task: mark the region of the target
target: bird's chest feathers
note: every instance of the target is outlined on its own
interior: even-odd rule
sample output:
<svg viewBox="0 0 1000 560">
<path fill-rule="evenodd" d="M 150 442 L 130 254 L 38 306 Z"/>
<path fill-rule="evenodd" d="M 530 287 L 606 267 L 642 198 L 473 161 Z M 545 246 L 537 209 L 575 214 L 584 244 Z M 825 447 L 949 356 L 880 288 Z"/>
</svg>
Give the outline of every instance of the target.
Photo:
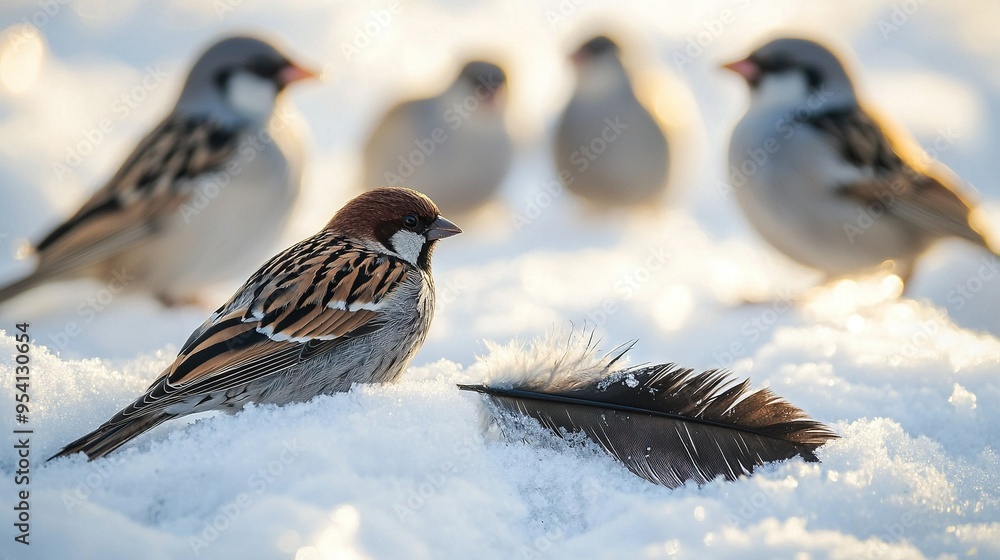
<svg viewBox="0 0 1000 560">
<path fill-rule="evenodd" d="M 628 79 L 619 65 L 610 61 L 595 61 L 590 67 L 580 73 L 575 94 L 589 101 L 599 102 L 606 101 L 610 98 L 614 98 L 623 88 L 628 86 Z"/>
<path fill-rule="evenodd" d="M 277 90 L 273 82 L 264 79 L 247 72 L 237 72 L 230 77 L 226 87 L 227 99 L 232 107 L 245 116 L 254 120 L 264 121 L 273 111 L 277 94 Z"/>
<path fill-rule="evenodd" d="M 494 107 L 491 107 L 483 109 L 479 112 L 471 116 L 462 126 L 463 133 L 467 138 L 479 140 L 501 138 L 506 137 L 506 132 L 504 124 L 504 115 L 500 110 Z"/>
</svg>

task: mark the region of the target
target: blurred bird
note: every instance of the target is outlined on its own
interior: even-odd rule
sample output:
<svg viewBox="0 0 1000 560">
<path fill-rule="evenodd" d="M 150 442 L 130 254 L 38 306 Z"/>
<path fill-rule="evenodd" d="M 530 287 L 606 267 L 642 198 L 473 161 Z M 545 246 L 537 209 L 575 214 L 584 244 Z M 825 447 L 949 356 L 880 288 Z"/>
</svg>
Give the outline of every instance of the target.
<svg viewBox="0 0 1000 560">
<path fill-rule="evenodd" d="M 870 114 L 860 100 L 845 65 L 833 52 L 813 41 L 785 37 L 768 43 L 741 60 L 724 66 L 744 77 L 752 92 L 749 109 L 734 129 L 729 151 L 730 179 L 736 199 L 752 226 L 777 249 L 798 262 L 826 273 L 831 278 L 858 273 L 892 260 L 895 274 L 906 284 L 920 255 L 938 238 L 959 237 L 994 251 L 975 225 L 975 208 L 952 180 L 921 162 L 901 133 L 893 134 Z"/>
<path fill-rule="evenodd" d="M 507 77 L 500 67 L 489 62 L 475 61 L 465 65 L 452 85 L 442 93 L 433 97 L 402 102 L 389 110 L 371 134 L 364 149 L 364 189 L 384 185 L 401 185 L 419 190 L 436 200 L 447 214 L 468 213 L 486 204 L 497 192 L 510 166 L 513 154 L 513 144 L 505 123 Z"/>
<path fill-rule="evenodd" d="M 295 141 L 267 128 L 278 96 L 289 83 L 314 76 L 264 41 L 249 37 L 234 37 L 220 41 L 203 53 L 191 70 L 173 110 L 133 151 L 114 176 L 64 223 L 53 230 L 34 247 L 39 261 L 33 274 L 0 289 L 0 302 L 47 281 L 92 276 L 107 281 L 115 277 L 126 288 L 148 290 L 167 305 L 196 301 L 199 290 L 207 284 L 246 274 L 271 251 L 269 243 L 281 233 L 300 187 L 301 155 Z M 287 136 L 288 126 L 280 127 Z"/>
<path fill-rule="evenodd" d="M 625 368 L 618 365 L 632 345 L 625 345 L 605 355 L 598 355 L 592 337 L 573 334 L 568 338 L 551 336 L 526 346 L 516 342 L 507 347 L 494 346 L 486 362 L 492 378 L 483 385 L 459 385 L 459 389 L 483 393 L 494 406 L 486 424 L 494 424 L 520 441 L 529 433 L 525 420 L 530 419 L 560 437 L 576 433 L 593 442 L 636 475 L 654 483 L 673 488 L 692 480 L 700 486 L 720 476 L 730 480 L 752 473 L 758 466 L 799 456 L 810 462 L 818 461 L 815 450 L 838 436 L 823 424 L 811 419 L 801 410 L 766 389 L 750 392 L 748 380 L 736 383 L 731 374 L 720 370 L 698 373 L 669 364 Z"/>
<path fill-rule="evenodd" d="M 662 126 L 637 97 L 629 76 L 620 58 L 620 49 L 614 41 L 603 35 L 584 43 L 572 56 L 577 76 L 576 88 L 560 119 L 555 138 L 554 159 L 562 182 L 568 190 L 592 202 L 604 205 L 638 205 L 653 202 L 664 193 L 668 185 L 669 154 L 667 137 Z"/>
<path fill-rule="evenodd" d="M 165 369 L 144 394 L 94 431 L 69 444 L 52 458 L 83 451 L 91 460 L 108 454 L 139 435 L 172 418 L 213 410 L 234 412 L 249 402 L 283 405 L 349 389 L 355 383 L 378 383 L 395 381 L 425 340 L 434 312 L 435 296 L 430 257 L 437 241 L 462 232 L 457 226 L 441 216 L 433 202 L 418 192 L 401 188 L 379 188 L 361 195 L 346 204 L 319 233 L 287 249 L 267 262 L 221 307 L 191 335 L 172 364 Z"/>
</svg>

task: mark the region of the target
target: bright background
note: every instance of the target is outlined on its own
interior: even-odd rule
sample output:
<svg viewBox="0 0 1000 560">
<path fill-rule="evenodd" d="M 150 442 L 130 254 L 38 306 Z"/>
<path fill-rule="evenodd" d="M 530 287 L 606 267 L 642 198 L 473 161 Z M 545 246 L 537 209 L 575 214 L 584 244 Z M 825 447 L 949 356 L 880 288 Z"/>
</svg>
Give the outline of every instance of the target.
<svg viewBox="0 0 1000 560">
<path fill-rule="evenodd" d="M 736 305 L 741 299 L 802 292 L 818 277 L 786 261 L 755 237 L 722 189 L 728 133 L 746 106 L 746 86 L 717 68 L 777 33 L 815 34 L 856 53 L 861 86 L 874 105 L 905 127 L 999 216 L 1000 187 L 995 179 L 1000 138 L 1000 5 L 994 2 L 749 1 L 373 2 L 186 0 L 162 1 L 5 2 L 0 18 L 0 281 L 30 271 L 30 262 L 14 258 L 26 240 L 36 240 L 80 204 L 170 107 L 193 57 L 222 34 L 253 31 L 272 37 L 296 58 L 324 71 L 324 82 L 298 84 L 287 92 L 310 150 L 303 197 L 285 239 L 268 240 L 276 250 L 316 231 L 357 189 L 358 149 L 380 113 L 400 98 L 439 91 L 467 57 L 493 57 L 506 64 L 512 85 L 510 120 L 520 150 L 498 203 L 440 246 L 434 259 L 440 304 L 429 341 L 402 382 L 278 409 L 265 408 L 186 426 L 168 425 L 97 466 L 71 460 L 38 469 L 32 481 L 35 544 L 27 550 L 9 548 L 11 526 L 3 522 L 3 554 L 32 557 L 195 557 L 191 541 L 223 516 L 226 527 L 201 553 L 210 558 L 312 558 L 605 557 L 888 558 L 1000 556 L 1000 480 L 997 464 L 1000 345 L 1000 284 L 987 254 L 958 242 L 941 244 L 920 263 L 909 299 L 887 300 L 880 280 L 844 282 L 815 291 L 798 307 Z M 557 443 L 541 448 L 481 440 L 475 398 L 454 392 L 452 383 L 482 378 L 474 357 L 488 352 L 482 341 L 534 336 L 570 323 L 595 326 L 608 347 L 638 337 L 633 361 L 675 361 L 695 368 L 730 367 L 834 425 L 845 438 L 821 451 L 822 465 L 782 464 L 743 481 L 670 491 L 636 480 L 603 456 Z M 105 287 L 94 282 L 54 284 L 3 307 L 1 330 L 28 319 L 39 348 L 33 386 L 36 461 L 96 425 L 140 392 L 208 312 L 195 308 L 165 310 L 144 296 L 119 296 L 93 306 Z M 636 213 L 593 211 L 565 195 L 547 195 L 555 173 L 547 157 L 551 128 L 572 84 L 565 55 L 593 30 L 617 31 L 658 110 L 677 128 L 683 169 L 670 206 Z M 14 499 L 11 454 L 0 457 L 0 504 Z M 13 403 L 12 361 L 0 353 L 0 403 Z M 88 151 L 67 173 L 52 166 L 80 147 Z M 143 89 L 143 80 L 155 67 L 168 75 L 159 85 Z M 93 131 L 104 118 L 113 121 L 114 131 L 97 137 Z M 0 429 L 9 434 L 13 413 L 1 412 Z M 278 475 L 253 478 L 277 463 Z M 241 279 L 217 292 L 223 300 Z M 69 322 L 83 332 L 66 337 Z"/>
</svg>

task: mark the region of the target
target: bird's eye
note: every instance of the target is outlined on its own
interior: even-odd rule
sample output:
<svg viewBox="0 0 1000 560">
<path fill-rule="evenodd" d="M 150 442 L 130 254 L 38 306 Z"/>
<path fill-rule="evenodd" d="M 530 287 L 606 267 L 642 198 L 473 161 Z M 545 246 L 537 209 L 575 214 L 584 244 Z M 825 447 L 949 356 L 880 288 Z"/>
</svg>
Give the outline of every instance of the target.
<svg viewBox="0 0 1000 560">
<path fill-rule="evenodd" d="M 403 226 L 410 230 L 415 230 L 419 224 L 419 219 L 414 215 L 410 214 L 403 217 Z"/>
</svg>

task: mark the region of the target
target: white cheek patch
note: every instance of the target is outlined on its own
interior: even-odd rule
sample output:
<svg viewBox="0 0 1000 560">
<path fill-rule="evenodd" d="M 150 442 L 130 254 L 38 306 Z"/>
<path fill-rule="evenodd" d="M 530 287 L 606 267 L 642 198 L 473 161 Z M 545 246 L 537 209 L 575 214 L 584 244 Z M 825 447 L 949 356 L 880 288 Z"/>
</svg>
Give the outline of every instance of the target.
<svg viewBox="0 0 1000 560">
<path fill-rule="evenodd" d="M 407 230 L 400 230 L 393 235 L 390 239 L 392 247 L 399 256 L 410 263 L 415 265 L 426 240 L 424 236 Z"/>
<path fill-rule="evenodd" d="M 277 94 L 277 88 L 273 82 L 244 71 L 238 71 L 229 77 L 227 84 L 227 100 L 237 111 L 246 116 L 256 119 L 266 119 L 273 111 Z"/>
<path fill-rule="evenodd" d="M 769 106 L 793 106 L 805 102 L 810 94 L 805 75 L 800 72 L 786 72 L 781 74 L 764 76 L 754 97 L 759 104 Z"/>
</svg>

